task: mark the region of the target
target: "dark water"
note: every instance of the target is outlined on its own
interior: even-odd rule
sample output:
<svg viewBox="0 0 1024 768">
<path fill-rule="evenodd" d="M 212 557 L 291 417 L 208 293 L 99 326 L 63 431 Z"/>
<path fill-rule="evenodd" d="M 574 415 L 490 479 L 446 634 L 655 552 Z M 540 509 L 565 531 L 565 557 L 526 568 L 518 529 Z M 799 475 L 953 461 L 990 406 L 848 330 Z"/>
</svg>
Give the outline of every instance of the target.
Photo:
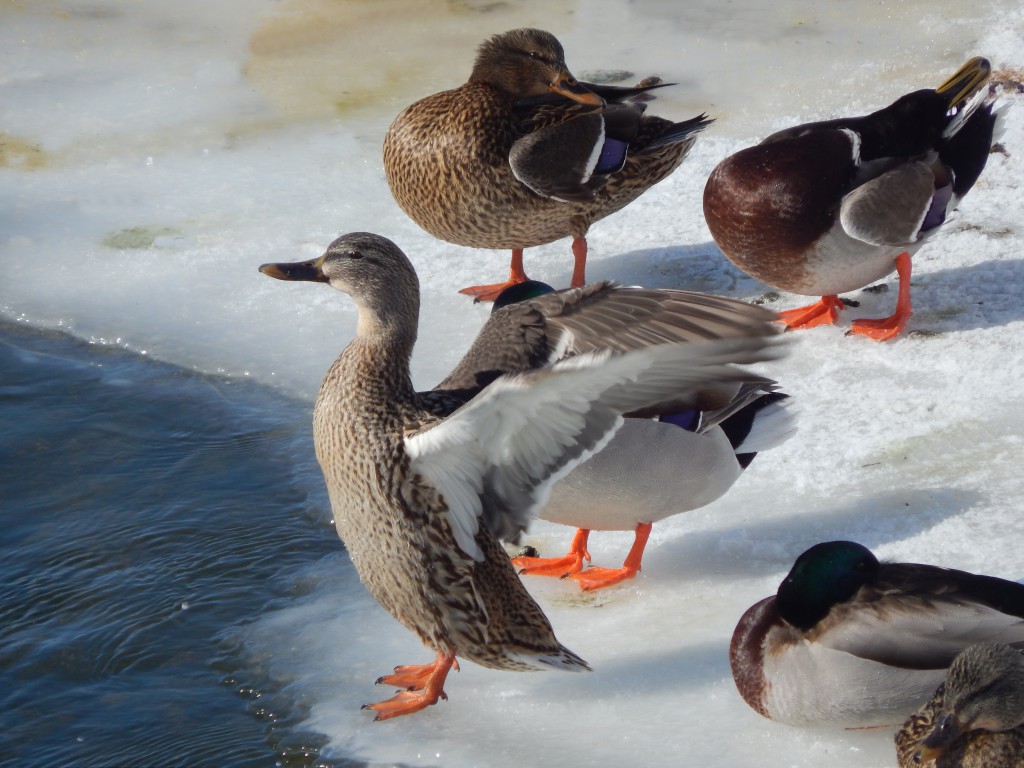
<svg viewBox="0 0 1024 768">
<path fill-rule="evenodd" d="M 304 709 L 263 677 L 236 640 L 239 628 L 310 589 L 296 574 L 302 567 L 339 552 L 312 452 L 308 406 L 250 382 L 201 376 L 120 351 L 91 346 L 68 337 L 0 323 L 0 764 L 23 766 L 221 766 L 328 765 L 319 755 L 322 737 L 300 730 Z"/>
</svg>

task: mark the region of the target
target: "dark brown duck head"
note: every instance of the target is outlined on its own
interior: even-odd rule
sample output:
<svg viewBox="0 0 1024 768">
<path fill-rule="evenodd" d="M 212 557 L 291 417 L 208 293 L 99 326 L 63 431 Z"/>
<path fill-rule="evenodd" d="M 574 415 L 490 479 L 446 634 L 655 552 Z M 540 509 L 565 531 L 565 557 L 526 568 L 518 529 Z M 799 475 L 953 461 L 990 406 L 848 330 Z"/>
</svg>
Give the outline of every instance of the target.
<svg viewBox="0 0 1024 768">
<path fill-rule="evenodd" d="M 604 103 L 600 97 L 581 85 L 569 71 L 565 62 L 563 49 L 556 37 L 546 31 L 529 28 L 522 28 L 495 35 L 480 46 L 469 82 L 488 84 L 513 96 L 516 100 L 547 95 L 553 92 L 582 104 L 599 105 Z"/>
</svg>

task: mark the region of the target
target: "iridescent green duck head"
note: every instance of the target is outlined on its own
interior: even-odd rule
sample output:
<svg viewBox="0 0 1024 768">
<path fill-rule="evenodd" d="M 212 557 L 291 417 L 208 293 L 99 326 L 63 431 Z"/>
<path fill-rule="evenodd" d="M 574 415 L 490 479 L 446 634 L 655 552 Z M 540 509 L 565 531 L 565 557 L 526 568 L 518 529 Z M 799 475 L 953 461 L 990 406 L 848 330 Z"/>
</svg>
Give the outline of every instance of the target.
<svg viewBox="0 0 1024 768">
<path fill-rule="evenodd" d="M 829 613 L 832 607 L 850 599 L 864 586 L 875 581 L 879 568 L 879 561 L 867 548 L 853 541 L 822 542 L 805 551 L 795 562 L 793 567 L 778 589 L 776 603 L 779 614 L 791 625 L 806 630 L 814 626 Z"/>
<path fill-rule="evenodd" d="M 499 294 L 493 303 L 491 311 L 492 315 L 501 308 L 551 293 L 555 291 L 553 287 L 540 281 L 532 280 L 526 280 L 508 287 Z"/>
</svg>

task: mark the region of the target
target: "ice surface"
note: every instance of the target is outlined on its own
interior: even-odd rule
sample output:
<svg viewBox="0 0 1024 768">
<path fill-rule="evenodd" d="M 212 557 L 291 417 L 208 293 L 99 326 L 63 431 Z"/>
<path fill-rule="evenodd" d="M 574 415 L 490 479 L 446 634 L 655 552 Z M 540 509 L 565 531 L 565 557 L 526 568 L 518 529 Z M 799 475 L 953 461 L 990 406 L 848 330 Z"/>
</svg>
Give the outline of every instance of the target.
<svg viewBox="0 0 1024 768">
<path fill-rule="evenodd" d="M 413 376 L 425 388 L 443 377 L 487 315 L 454 290 L 503 275 L 507 255 L 435 242 L 400 213 L 388 194 L 378 151 L 393 114 L 414 98 L 464 81 L 476 44 L 493 32 L 531 23 L 559 34 L 575 74 L 622 68 L 680 83 L 660 92 L 650 111 L 681 119 L 705 110 L 718 117 L 679 172 L 626 210 L 593 227 L 588 277 L 754 298 L 766 289 L 727 264 L 711 241 L 700 212 L 703 182 L 719 159 L 783 125 L 880 107 L 908 90 L 937 85 L 970 55 L 985 54 L 1000 68 L 1024 65 L 1024 12 L 1013 2 L 976 3 L 969 17 L 953 2 L 777 3 L 677 2 L 373 3 L 316 0 L 144 3 L 98 1 L 7 4 L 0 14 L 0 312 L 202 370 L 247 375 L 309 398 L 355 324 L 349 301 L 323 286 L 275 283 L 255 271 L 259 262 L 312 258 L 338 233 L 366 228 L 394 238 L 415 261 L 423 287 L 424 310 Z M 311 595 L 249 627 L 247 642 L 291 694 L 311 708 L 311 726 L 331 736 L 331 754 L 409 765 L 559 765 L 893 766 L 890 731 L 846 732 L 790 728 L 759 718 L 735 693 L 725 657 L 729 636 L 742 610 L 773 590 L 799 551 L 822 539 L 855 538 L 883 557 L 939 564 L 1016 579 L 1024 575 L 1021 540 L 1024 330 L 1021 190 L 1024 112 L 1010 109 L 1004 144 L 952 223 L 914 258 L 914 314 L 908 334 L 889 345 L 842 337 L 850 318 L 889 315 L 896 293 L 863 293 L 839 326 L 799 334 L 789 359 L 762 367 L 801 403 L 801 431 L 782 449 L 761 455 L 731 493 L 710 507 L 655 525 L 641 577 L 618 588 L 583 598 L 572 583 L 529 580 L 564 643 L 591 662 L 593 674 L 511 674 L 466 665 L 447 682 L 450 699 L 415 717 L 377 725 L 357 706 L 387 695 L 371 682 L 396 664 L 426 662 L 432 655 L 366 597 L 339 555 L 309 566 L 320 585 Z M 568 241 L 527 251 L 530 275 L 560 286 L 570 278 Z M 625 534 L 594 534 L 590 551 L 601 565 L 618 565 L 629 546 Z M 572 531 L 542 523 L 529 536 L 546 554 L 566 548 Z M 802 298 L 784 295 L 779 307 L 797 306 Z"/>
</svg>

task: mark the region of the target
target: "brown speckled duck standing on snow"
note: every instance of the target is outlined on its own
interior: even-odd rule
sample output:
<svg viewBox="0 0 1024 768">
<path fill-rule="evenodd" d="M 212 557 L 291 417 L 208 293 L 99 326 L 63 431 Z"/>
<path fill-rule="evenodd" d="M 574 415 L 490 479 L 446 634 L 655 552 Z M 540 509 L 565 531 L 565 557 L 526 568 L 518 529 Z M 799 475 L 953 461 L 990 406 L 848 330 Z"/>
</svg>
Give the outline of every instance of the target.
<svg viewBox="0 0 1024 768">
<path fill-rule="evenodd" d="M 572 235 L 575 262 L 571 287 L 585 284 L 586 234 L 591 224 L 627 205 L 678 167 L 695 141 L 695 134 L 711 122 L 704 115 L 679 123 L 643 114 L 645 105 L 632 99 L 655 86 L 619 87 L 578 82 L 567 69 L 561 43 L 547 31 L 526 28 L 498 34 L 481 45 L 468 83 L 425 98 L 406 108 L 390 126 L 383 144 L 384 169 L 392 192 L 401 209 L 433 236 L 462 246 L 513 250 L 508 282 L 467 288 L 461 292 L 490 300 L 510 284 L 525 281 L 521 250 Z"/>
<path fill-rule="evenodd" d="M 363 583 L 378 602 L 437 653 L 434 663 L 397 668 L 378 682 L 404 689 L 390 699 L 367 706 L 383 719 L 418 711 L 442 698 L 444 680 L 458 655 L 491 668 L 521 671 L 546 668 L 583 670 L 587 663 L 558 642 L 546 617 L 519 580 L 498 539 L 514 539 L 526 525 L 558 473 L 571 468 L 602 446 L 623 422 L 621 415 L 677 395 L 686 386 L 697 389 L 751 376 L 727 364 L 753 362 L 774 356 L 769 344 L 770 323 L 757 314 L 749 320 L 747 337 L 694 343 L 658 344 L 627 352 L 584 354 L 549 367 L 456 390 L 417 394 L 410 381 L 409 364 L 418 326 L 419 286 L 412 264 L 390 240 L 362 232 L 339 237 L 321 258 L 303 263 L 262 265 L 261 272 L 280 279 L 324 282 L 352 296 L 359 313 L 356 335 L 326 374 L 314 407 L 315 450 L 326 481 L 336 526 Z M 631 334 L 621 333 L 628 348 Z"/>
<path fill-rule="evenodd" d="M 1024 653 L 999 643 L 984 643 L 966 648 L 953 662 L 944 681 L 930 700 L 908 719 L 895 737 L 899 768 L 1024 768 Z"/>
</svg>

